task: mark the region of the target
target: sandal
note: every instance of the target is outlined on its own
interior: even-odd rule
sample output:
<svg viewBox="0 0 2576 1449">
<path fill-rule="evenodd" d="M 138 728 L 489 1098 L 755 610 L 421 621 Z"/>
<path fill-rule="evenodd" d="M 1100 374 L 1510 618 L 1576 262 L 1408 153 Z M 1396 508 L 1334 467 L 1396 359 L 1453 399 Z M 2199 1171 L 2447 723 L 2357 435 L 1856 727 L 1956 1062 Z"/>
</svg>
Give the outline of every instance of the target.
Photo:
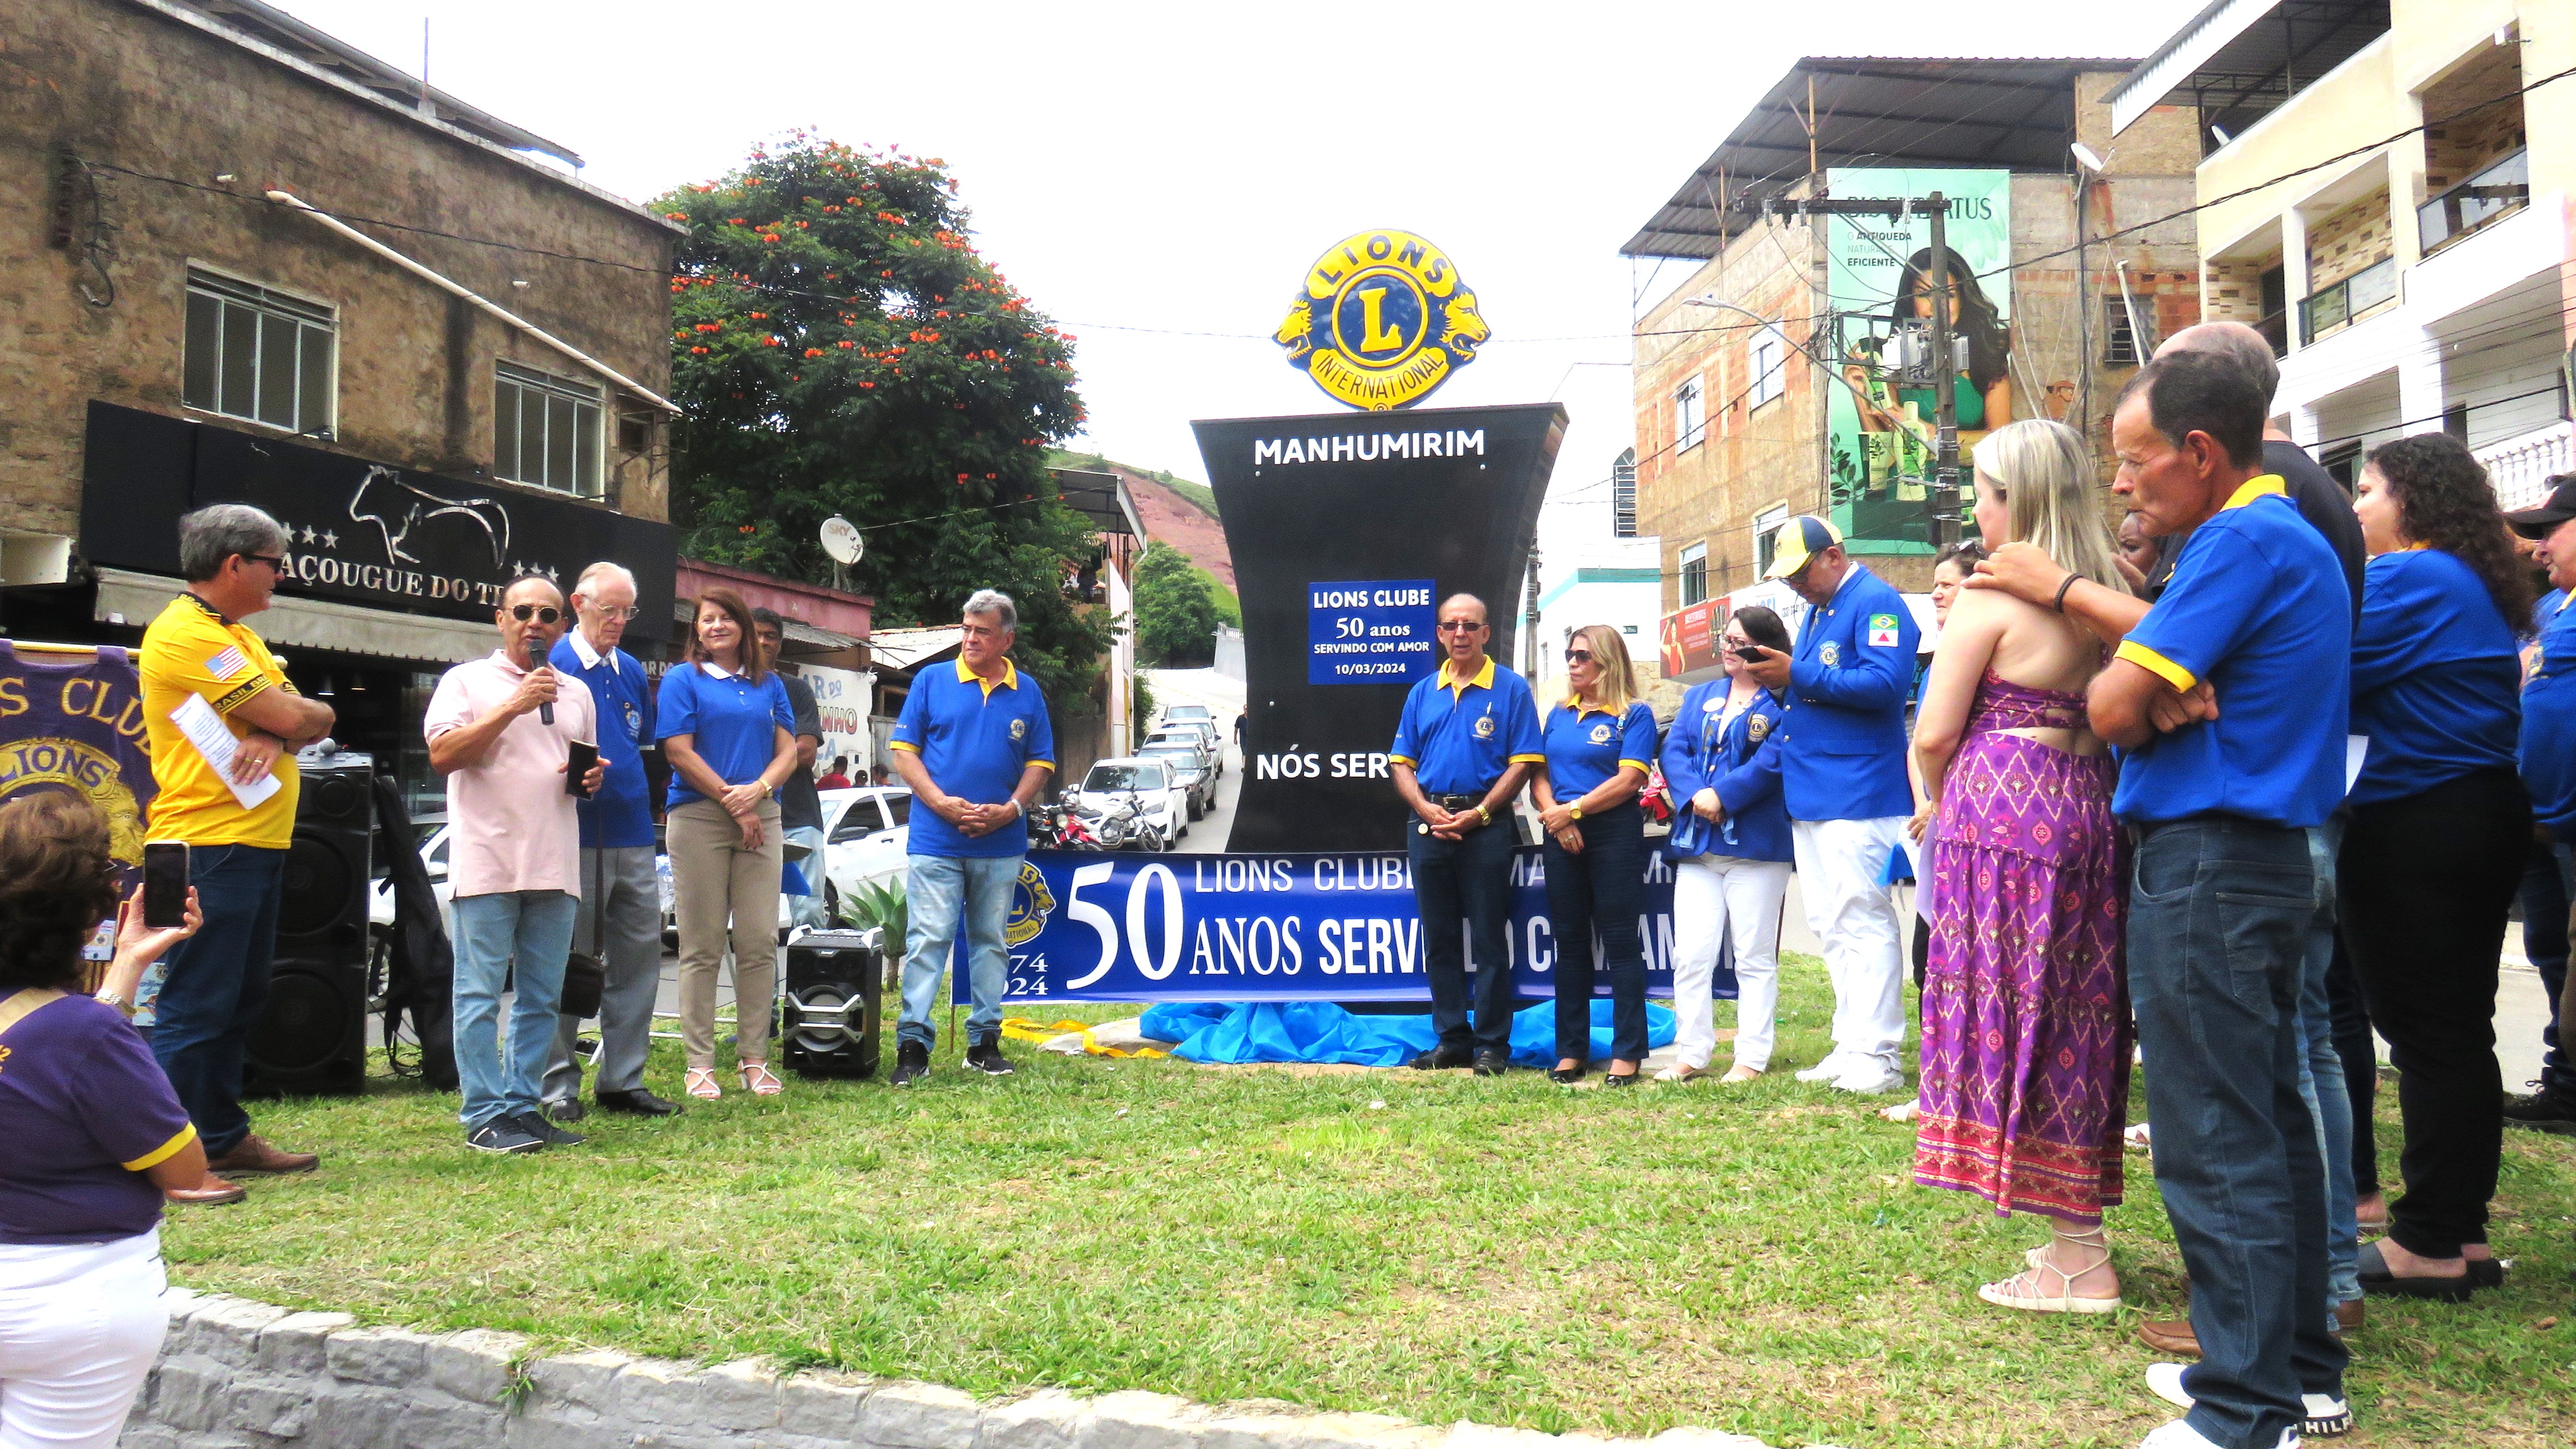
<svg viewBox="0 0 2576 1449">
<path fill-rule="evenodd" d="M 2471 1269 L 2455 1276 L 2398 1276 L 2388 1269 L 2379 1241 L 2361 1246 L 2357 1259 L 2359 1281 L 2366 1296 L 2396 1296 L 2455 1303 L 2468 1302 L 2477 1286 Z"/>
<path fill-rule="evenodd" d="M 783 1092 L 783 1083 L 767 1066 L 765 1062 L 742 1063 L 738 1069 L 738 1077 L 743 1088 L 756 1096 L 767 1097 L 779 1095 Z"/>
<path fill-rule="evenodd" d="M 1881 1119 L 1900 1124 L 1917 1122 L 1920 1114 L 1919 1102 L 1905 1102 L 1883 1108 L 1877 1114 Z"/>
<path fill-rule="evenodd" d="M 721 1089 L 712 1068 L 692 1068 L 687 1069 L 684 1080 L 685 1094 L 692 1098 L 703 1100 L 715 1100 L 721 1096 Z"/>
<path fill-rule="evenodd" d="M 2073 1277 L 2111 1263 L 2112 1255 L 2098 1228 L 2086 1234 L 2058 1235 L 2068 1242 L 2098 1251 L 2101 1257 L 2070 1274 L 2044 1260 L 2045 1247 L 2029 1250 L 2025 1257 L 2026 1272 L 2009 1280 L 1981 1285 L 1978 1297 L 1989 1304 L 2031 1312 L 2097 1315 L 2115 1313 L 2124 1305 L 2118 1294 L 2105 1298 L 2082 1297 L 2072 1294 Z M 2061 1282 L 2054 1296 L 2032 1291 L 2042 1287 L 2041 1274 L 2055 1274 Z"/>
<path fill-rule="evenodd" d="M 1765 1070 L 1738 1064 L 1730 1069 L 1721 1080 L 1721 1084 L 1739 1084 L 1756 1080 L 1765 1075 Z"/>
<path fill-rule="evenodd" d="M 1654 1081 L 1664 1083 L 1685 1083 L 1707 1075 L 1704 1069 L 1684 1063 L 1676 1062 L 1658 1071 L 1653 1077 Z"/>
</svg>

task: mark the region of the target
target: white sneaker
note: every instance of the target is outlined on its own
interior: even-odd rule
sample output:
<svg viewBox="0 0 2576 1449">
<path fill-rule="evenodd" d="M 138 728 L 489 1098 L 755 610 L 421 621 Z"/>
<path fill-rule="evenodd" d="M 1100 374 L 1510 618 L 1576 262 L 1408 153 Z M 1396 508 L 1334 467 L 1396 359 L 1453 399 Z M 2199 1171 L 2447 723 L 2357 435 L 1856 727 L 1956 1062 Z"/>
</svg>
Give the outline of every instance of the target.
<svg viewBox="0 0 2576 1449">
<path fill-rule="evenodd" d="M 1884 1095 L 1901 1089 L 1905 1083 L 1902 1072 L 1874 1059 L 1860 1059 L 1846 1074 L 1836 1078 L 1832 1084 L 1839 1090 L 1864 1095 Z"/>
<path fill-rule="evenodd" d="M 2354 1424 L 2347 1400 L 2323 1394 L 2305 1393 L 2303 1397 L 2303 1422 L 2298 1436 L 2289 1436 L 2294 1443 L 2300 1437 L 2331 1438 L 2349 1433 Z M 2181 1383 L 2186 1365 L 2172 1363 L 2156 1363 L 2149 1366 L 2146 1377 L 2149 1388 L 2160 1397 L 2187 1410 L 2196 1402 Z"/>
<path fill-rule="evenodd" d="M 1849 1069 L 1853 1059 L 1836 1050 L 1810 1068 L 1794 1073 L 1795 1080 L 1803 1082 L 1824 1082 L 1836 1080 Z"/>
</svg>

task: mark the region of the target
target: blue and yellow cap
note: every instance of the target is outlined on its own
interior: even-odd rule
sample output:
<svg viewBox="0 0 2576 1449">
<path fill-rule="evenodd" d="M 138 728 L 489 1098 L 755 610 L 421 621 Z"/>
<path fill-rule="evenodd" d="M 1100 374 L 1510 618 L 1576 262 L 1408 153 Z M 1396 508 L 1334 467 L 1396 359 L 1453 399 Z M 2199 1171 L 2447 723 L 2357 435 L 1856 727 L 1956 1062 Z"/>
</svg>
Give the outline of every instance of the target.
<svg viewBox="0 0 2576 1449">
<path fill-rule="evenodd" d="M 1815 554 L 1829 547 L 1840 546 L 1845 540 L 1829 520 L 1813 515 L 1800 515 L 1783 524 L 1775 534 L 1775 557 L 1764 578 L 1774 580 L 1792 577 L 1805 568 Z"/>
</svg>

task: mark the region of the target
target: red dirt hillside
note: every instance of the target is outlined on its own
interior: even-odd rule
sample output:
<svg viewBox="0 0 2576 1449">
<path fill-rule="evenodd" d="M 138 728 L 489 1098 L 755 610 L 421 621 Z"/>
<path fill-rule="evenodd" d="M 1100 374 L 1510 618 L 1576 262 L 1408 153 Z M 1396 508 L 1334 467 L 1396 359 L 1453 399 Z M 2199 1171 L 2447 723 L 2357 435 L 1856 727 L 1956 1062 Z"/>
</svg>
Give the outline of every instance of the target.
<svg viewBox="0 0 2576 1449">
<path fill-rule="evenodd" d="M 1178 479 L 1180 489 L 1165 481 L 1165 476 L 1145 472 L 1093 455 L 1058 455 L 1053 465 L 1114 473 L 1127 483 L 1150 542 L 1159 542 L 1178 550 L 1218 579 L 1229 592 L 1238 592 L 1226 535 L 1210 501 L 1204 509 L 1183 488 L 1212 498 L 1205 486 Z"/>
</svg>

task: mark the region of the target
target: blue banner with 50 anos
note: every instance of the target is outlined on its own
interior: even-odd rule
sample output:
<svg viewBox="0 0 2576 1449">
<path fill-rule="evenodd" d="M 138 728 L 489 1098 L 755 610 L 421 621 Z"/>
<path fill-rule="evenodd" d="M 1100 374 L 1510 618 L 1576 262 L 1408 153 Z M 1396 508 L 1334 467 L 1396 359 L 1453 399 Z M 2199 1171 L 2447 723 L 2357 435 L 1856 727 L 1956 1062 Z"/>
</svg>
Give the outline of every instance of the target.
<svg viewBox="0 0 2576 1449">
<path fill-rule="evenodd" d="M 1404 854 L 1144 855 L 1033 851 L 1020 870 L 1005 931 L 1012 999 L 1131 1001 L 1429 1000 L 1422 927 Z M 1541 851 L 1525 847 L 1514 854 L 1507 967 L 1522 998 L 1551 998 L 1558 948 L 1547 911 Z M 1674 954 L 1672 866 L 1651 852 L 1643 868 L 1640 932 L 1652 996 L 1670 997 Z M 1715 973 L 1714 996 L 1734 997 L 1733 973 L 1722 958 Z M 1595 995 L 1608 996 L 1607 977 L 1596 980 Z"/>
</svg>

